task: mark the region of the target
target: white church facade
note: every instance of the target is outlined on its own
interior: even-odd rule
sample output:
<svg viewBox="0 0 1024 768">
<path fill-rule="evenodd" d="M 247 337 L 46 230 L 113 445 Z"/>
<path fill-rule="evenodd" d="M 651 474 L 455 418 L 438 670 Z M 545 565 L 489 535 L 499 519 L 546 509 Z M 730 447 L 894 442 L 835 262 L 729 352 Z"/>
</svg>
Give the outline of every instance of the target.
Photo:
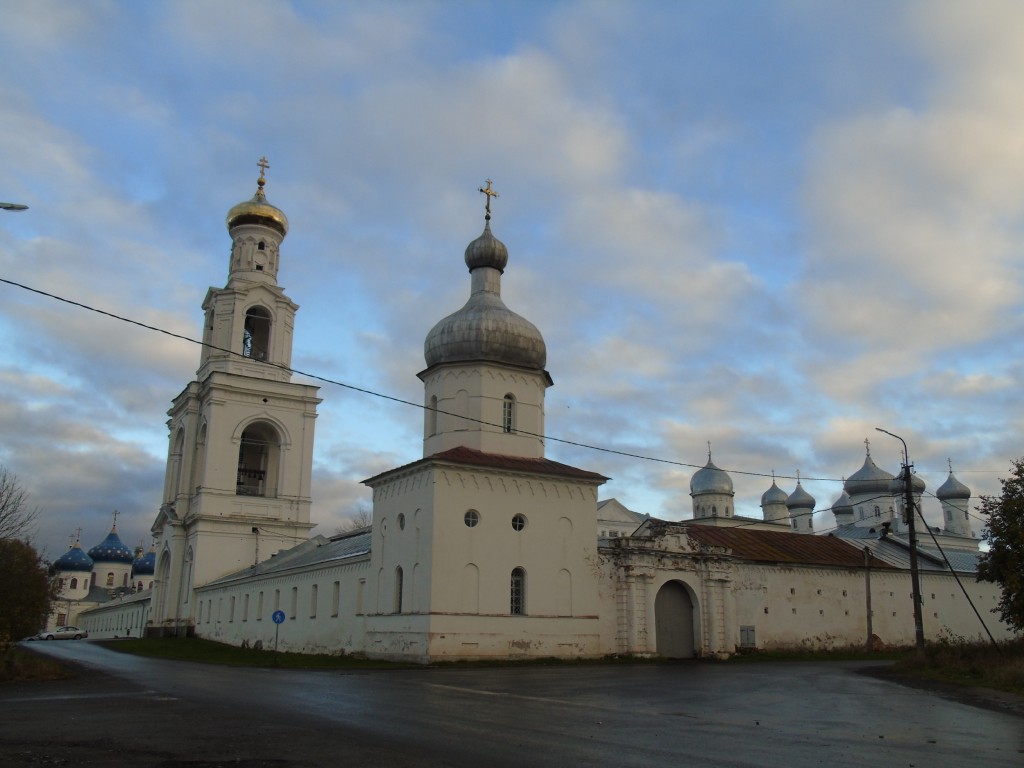
<svg viewBox="0 0 1024 768">
<path fill-rule="evenodd" d="M 206 294 L 203 350 L 196 378 L 172 403 L 165 493 L 153 526 L 156 552 L 153 589 L 137 595 L 149 634 L 194 635 L 233 644 L 278 644 L 282 650 L 413 660 L 550 657 L 577 658 L 610 655 L 725 656 L 746 648 L 833 648 L 878 643 L 907 646 L 914 638 L 907 546 L 893 476 L 875 467 L 869 455 L 834 505 L 838 535 L 815 535 L 812 525 L 815 501 L 799 484 L 789 495 L 774 483 L 762 498 L 762 520 L 736 516 L 731 478 L 710 461 L 692 477 L 693 519 L 674 523 L 638 515 L 612 499 L 598 500 L 605 476 L 545 458 L 545 392 L 552 384 L 543 337 L 534 325 L 505 306 L 500 291 L 509 251 L 491 232 L 489 181 L 484 232 L 465 249 L 471 289 L 465 306 L 436 323 L 425 339 L 423 458 L 365 480 L 374 500 L 371 526 L 335 537 L 309 536 L 313 437 L 319 391 L 289 379 L 296 306 L 276 284 L 288 218 L 266 200 L 262 171 L 255 197 L 232 208 L 226 221 L 233 242 L 227 285 Z M 970 492 L 950 474 L 939 494 L 947 523 L 938 541 L 953 566 L 922 540 L 922 587 L 926 636 L 977 637 L 982 631 L 970 603 L 975 604 L 998 639 L 1010 633 L 990 612 L 999 598 L 996 585 L 975 582 L 977 546 L 966 515 Z M 124 608 L 112 602 L 83 612 L 79 623 L 96 636 L 116 636 Z"/>
</svg>

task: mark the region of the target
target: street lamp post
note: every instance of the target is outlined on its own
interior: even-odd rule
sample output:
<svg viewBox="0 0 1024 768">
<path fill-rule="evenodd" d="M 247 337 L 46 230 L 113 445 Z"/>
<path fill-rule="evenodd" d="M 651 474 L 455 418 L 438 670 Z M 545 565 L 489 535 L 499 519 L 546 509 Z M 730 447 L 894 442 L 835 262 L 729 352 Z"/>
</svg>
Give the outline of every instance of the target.
<svg viewBox="0 0 1024 768">
<path fill-rule="evenodd" d="M 905 459 L 902 470 L 904 485 L 905 506 L 908 528 L 914 623 L 915 623 L 915 646 L 917 654 L 921 656 L 924 652 L 924 638 L 922 608 L 915 525 L 916 511 L 913 498 L 911 467 L 906 441 L 901 437 L 884 429 L 876 428 L 876 430 L 896 438 L 903 443 Z"/>
</svg>

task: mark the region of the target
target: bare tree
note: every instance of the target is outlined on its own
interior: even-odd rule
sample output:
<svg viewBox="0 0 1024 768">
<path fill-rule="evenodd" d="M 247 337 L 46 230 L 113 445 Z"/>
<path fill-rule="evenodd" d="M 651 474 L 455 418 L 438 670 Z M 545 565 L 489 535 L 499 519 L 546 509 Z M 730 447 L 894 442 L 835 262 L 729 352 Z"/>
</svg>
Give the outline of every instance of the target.
<svg viewBox="0 0 1024 768">
<path fill-rule="evenodd" d="M 6 467 L 0 466 L 0 540 L 19 539 L 27 539 L 35 532 L 39 509 L 28 506 L 29 494 L 24 490 L 15 474 L 8 471 Z"/>
<path fill-rule="evenodd" d="M 370 526 L 372 523 L 372 511 L 366 504 L 359 504 L 343 523 L 336 528 L 335 533 L 340 534 L 346 533 Z"/>
</svg>

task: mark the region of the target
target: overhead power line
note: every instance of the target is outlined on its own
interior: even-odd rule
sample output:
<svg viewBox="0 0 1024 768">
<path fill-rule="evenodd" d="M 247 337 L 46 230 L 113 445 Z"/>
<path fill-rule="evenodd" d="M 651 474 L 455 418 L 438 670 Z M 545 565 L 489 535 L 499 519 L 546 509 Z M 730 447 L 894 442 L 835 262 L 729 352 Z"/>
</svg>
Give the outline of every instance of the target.
<svg viewBox="0 0 1024 768">
<path fill-rule="evenodd" d="M 177 333 L 71 299 L 8 279 L 0 277 L 1 282 L 53 300 L 173 338 L 285 371 L 294 374 L 359 393 L 396 403 L 459 418 L 486 426 L 502 429 L 503 425 L 459 414 L 455 414 L 438 408 L 432 409 L 426 405 L 326 377 L 281 364 L 265 361 L 256 361 L 234 350 L 219 347 L 185 335 Z M 704 465 L 646 455 L 518 429 L 519 434 L 588 450 L 649 462 L 700 470 Z M 805 481 L 843 482 L 843 478 L 825 477 L 792 476 L 769 472 L 721 468 L 724 472 L 744 476 Z"/>
</svg>

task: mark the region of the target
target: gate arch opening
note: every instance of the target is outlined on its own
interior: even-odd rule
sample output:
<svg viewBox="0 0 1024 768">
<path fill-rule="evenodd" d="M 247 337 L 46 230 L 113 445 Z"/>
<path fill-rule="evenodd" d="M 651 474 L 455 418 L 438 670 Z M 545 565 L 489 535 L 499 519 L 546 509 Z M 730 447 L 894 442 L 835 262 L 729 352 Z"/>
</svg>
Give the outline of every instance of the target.
<svg viewBox="0 0 1024 768">
<path fill-rule="evenodd" d="M 695 601 L 687 587 L 679 581 L 669 581 L 660 588 L 655 599 L 656 653 L 664 658 L 693 658 L 696 654 L 695 629 Z"/>
</svg>

